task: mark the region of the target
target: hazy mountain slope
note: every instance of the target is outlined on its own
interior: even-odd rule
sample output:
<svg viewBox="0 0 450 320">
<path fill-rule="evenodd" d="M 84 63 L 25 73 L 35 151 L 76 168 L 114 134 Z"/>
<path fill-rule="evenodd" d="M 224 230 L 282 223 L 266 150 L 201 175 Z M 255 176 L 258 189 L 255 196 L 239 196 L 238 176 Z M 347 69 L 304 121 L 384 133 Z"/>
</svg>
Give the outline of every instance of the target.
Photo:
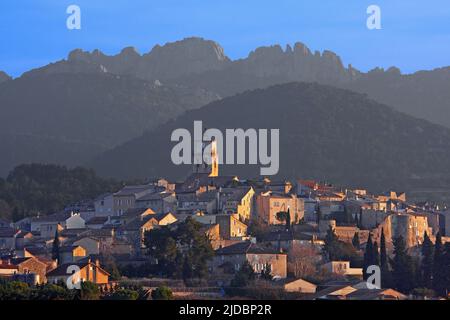
<svg viewBox="0 0 450 320">
<path fill-rule="evenodd" d="M 422 71 L 409 75 L 402 75 L 397 68 L 391 68 L 385 71 L 377 68 L 367 73 L 360 72 L 351 66 L 344 66 L 340 58 L 336 53 L 326 50 L 322 52 L 313 52 L 306 46 L 299 42 L 284 49 L 278 45 L 257 48 L 245 58 L 233 61 L 226 56 L 222 47 L 215 42 L 198 38 L 188 38 L 180 41 L 155 46 L 150 52 L 141 55 L 134 49 L 130 47 L 123 49 L 118 55 L 108 56 L 97 50 L 86 52 L 78 49 L 71 52 L 68 59 L 42 68 L 48 73 L 82 70 L 86 72 L 96 72 L 100 69 L 114 74 L 131 75 L 147 80 L 159 80 L 164 83 L 179 84 L 205 89 L 216 93 L 223 97 L 258 88 L 264 88 L 272 85 L 297 81 L 316 82 L 340 87 L 367 94 L 381 103 L 391 105 L 400 111 L 450 127 L 450 94 L 448 88 L 450 84 L 450 67 L 428 71 Z"/>
<path fill-rule="evenodd" d="M 11 77 L 9 75 L 2 71 L 0 71 L 0 83 L 7 82 L 5 81 L 11 80 Z"/>
<path fill-rule="evenodd" d="M 69 53 L 67 60 L 61 60 L 56 63 L 48 65 L 38 70 L 47 74 L 65 72 L 69 71 L 74 72 L 80 71 L 87 72 L 96 72 L 100 71 L 121 75 L 132 75 L 147 80 L 157 80 L 164 81 L 170 79 L 176 79 L 180 77 L 192 74 L 199 74 L 208 71 L 222 69 L 230 64 L 230 60 L 225 55 L 221 46 L 212 41 L 199 38 L 187 38 L 180 41 L 166 44 L 162 46 L 156 45 L 150 52 L 140 55 L 135 48 L 131 47 L 124 48 L 119 54 L 111 56 L 105 55 L 99 50 L 95 50 L 91 52 L 87 52 L 80 49 L 75 49 Z"/>
<path fill-rule="evenodd" d="M 365 186 L 380 190 L 386 188 L 400 188 L 404 190 L 411 190 L 420 186 L 450 187 L 450 130 L 398 112 L 356 93 L 323 85 L 303 83 L 291 83 L 248 92 L 212 103 L 200 109 L 190 111 L 173 121 L 98 157 L 91 165 L 102 174 L 121 177 L 167 176 L 171 178 L 181 178 L 189 172 L 191 166 L 174 166 L 169 158 L 173 144 L 170 140 L 171 132 L 176 128 L 187 128 L 192 132 L 193 120 L 203 120 L 206 128 L 280 128 L 280 176 L 309 177 L 319 179 L 329 179 L 336 183 L 358 186 Z M 235 173 L 245 177 L 258 176 L 260 166 L 221 166 L 221 173 Z"/>
<path fill-rule="evenodd" d="M 187 110 L 208 103 L 218 97 L 199 89 L 193 90 L 180 86 L 162 86 L 132 77 L 114 75 L 102 72 L 92 73 L 61 73 L 47 74 L 36 71 L 14 80 L 3 83 L 0 87 L 0 142 L 0 149 L 7 154 L 0 159 L 0 173 L 6 173 L 14 165 L 38 159 L 42 161 L 69 164 L 75 163 L 81 159 L 85 160 L 95 154 L 140 135 L 146 130 L 161 124 Z M 74 149 L 68 153 L 69 146 Z"/>
</svg>

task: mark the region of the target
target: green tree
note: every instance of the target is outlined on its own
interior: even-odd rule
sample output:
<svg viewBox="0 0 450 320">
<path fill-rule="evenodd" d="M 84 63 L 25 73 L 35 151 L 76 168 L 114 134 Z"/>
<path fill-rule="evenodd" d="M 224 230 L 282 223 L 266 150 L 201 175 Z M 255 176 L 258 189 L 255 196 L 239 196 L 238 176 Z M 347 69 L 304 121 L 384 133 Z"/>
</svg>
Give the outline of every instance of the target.
<svg viewBox="0 0 450 320">
<path fill-rule="evenodd" d="M 10 282 L 6 281 L 0 281 L 0 300 L 29 300 L 31 296 L 32 291 L 28 284 L 22 282 L 14 281 Z"/>
<path fill-rule="evenodd" d="M 446 295 L 446 278 L 449 271 L 446 267 L 445 262 L 444 247 L 443 249 L 442 238 L 439 231 L 436 236 L 434 251 L 433 268 L 433 288 L 436 293 L 442 296 Z"/>
<path fill-rule="evenodd" d="M 353 222 L 354 222 L 354 220 L 351 210 L 349 210 L 345 204 L 344 206 L 344 210 L 343 214 L 345 223 L 350 224 Z"/>
<path fill-rule="evenodd" d="M 287 218 L 287 213 L 284 211 L 280 211 L 276 213 L 276 217 L 278 221 L 282 222 L 286 222 Z"/>
<path fill-rule="evenodd" d="M 80 296 L 81 300 L 98 300 L 100 299 L 100 295 L 101 293 L 99 287 L 95 284 L 91 282 L 87 281 L 81 283 L 81 289 Z"/>
<path fill-rule="evenodd" d="M 286 230 L 290 230 L 291 226 L 291 221 L 290 210 L 289 207 L 286 213 Z"/>
<path fill-rule="evenodd" d="M 327 234 L 325 238 L 325 243 L 323 248 L 324 252 L 328 257 L 330 261 L 337 260 L 350 260 L 354 259 L 357 255 L 356 249 L 352 246 L 354 245 L 339 240 L 335 233 L 333 228 L 329 227 Z"/>
<path fill-rule="evenodd" d="M 166 227 L 154 229 L 146 233 L 145 238 L 145 243 L 148 249 L 148 254 L 157 260 L 159 272 L 163 275 L 171 277 L 194 278 L 205 278 L 208 274 L 208 261 L 213 257 L 214 252 L 209 239 L 205 233 L 201 230 L 201 224 L 189 217 L 183 223 L 179 224 L 177 228 L 173 229 Z"/>
<path fill-rule="evenodd" d="M 172 300 L 173 298 L 173 294 L 170 288 L 169 288 L 165 286 L 161 286 L 153 290 L 151 294 L 153 300 Z"/>
<path fill-rule="evenodd" d="M 178 252 L 177 244 L 172 231 L 167 227 L 163 227 L 161 228 L 153 229 L 145 234 L 145 244 L 148 249 L 148 253 L 152 258 L 156 259 L 159 271 L 162 275 L 171 276 L 175 274 L 177 268 L 176 263 Z"/>
<path fill-rule="evenodd" d="M 444 268 L 445 266 L 446 270 L 450 270 L 450 242 L 446 242 L 445 245 L 444 264 Z M 444 282 L 445 282 L 445 288 L 447 295 L 450 291 L 450 272 L 447 272 L 446 275 Z"/>
<path fill-rule="evenodd" d="M 410 293 L 416 286 L 415 280 L 415 276 L 414 263 L 410 255 L 408 255 L 405 242 L 403 238 L 400 236 L 394 239 L 394 257 L 391 261 L 393 282 L 396 289 L 403 293 Z"/>
<path fill-rule="evenodd" d="M 235 274 L 234 278 L 232 280 L 230 285 L 233 287 L 245 287 L 249 285 L 255 278 L 255 274 L 253 269 L 251 265 L 246 260 Z"/>
<path fill-rule="evenodd" d="M 115 291 L 111 294 L 105 297 L 105 300 L 138 300 L 139 296 L 139 292 L 134 290 L 121 288 Z"/>
<path fill-rule="evenodd" d="M 374 265 L 380 266 L 380 257 L 378 245 L 377 241 L 375 241 L 373 245 L 373 253 Z"/>
<path fill-rule="evenodd" d="M 424 236 L 424 240 L 421 249 L 422 258 L 420 272 L 421 283 L 422 287 L 430 289 L 434 288 L 433 287 L 433 272 L 434 252 L 434 248 L 433 244 L 425 230 Z"/>
<path fill-rule="evenodd" d="M 42 300 L 46 301 L 51 300 L 73 300 L 75 297 L 75 290 L 69 290 L 65 285 L 51 284 L 38 285 L 33 292 L 33 299 L 38 300 Z"/>
<path fill-rule="evenodd" d="M 317 224 L 319 224 L 320 221 L 323 220 L 322 214 L 319 203 L 317 206 L 316 213 L 317 220 Z"/>
<path fill-rule="evenodd" d="M 110 273 L 110 279 L 114 281 L 120 280 L 121 278 L 120 270 L 119 269 L 113 256 L 107 254 L 102 256 L 103 263 L 104 269 Z"/>
<path fill-rule="evenodd" d="M 363 267 L 363 279 L 366 280 L 371 275 L 367 273 L 368 266 L 375 265 L 374 245 L 373 244 L 372 238 L 372 234 L 370 232 L 368 238 L 366 245 L 364 254 Z"/>
<path fill-rule="evenodd" d="M 384 228 L 382 228 L 380 243 L 380 259 L 381 279 L 382 287 L 385 288 L 392 286 L 392 281 L 387 252 L 385 236 L 384 232 Z"/>
<path fill-rule="evenodd" d="M 248 232 L 248 234 L 254 237 L 255 237 L 259 242 L 263 236 L 263 235 L 267 233 L 269 229 L 269 226 L 263 220 L 263 219 L 258 216 L 256 217 L 252 217 L 249 224 L 247 232 Z"/>
<path fill-rule="evenodd" d="M 121 187 L 122 183 L 114 180 L 101 178 L 96 175 L 94 171 L 80 167 L 69 169 L 63 166 L 44 164 L 26 164 L 15 167 L 9 174 L 6 180 L 0 181 L 0 200 L 6 201 L 10 208 L 14 208 L 13 216 L 13 220 L 17 221 L 26 216 L 34 216 L 38 213 L 49 214 L 62 210 L 66 206 L 71 203 L 86 199 L 92 199 L 103 193 L 115 191 Z"/>
<path fill-rule="evenodd" d="M 60 246 L 59 235 L 58 228 L 57 230 L 56 228 L 55 235 L 52 246 L 52 259 L 56 261 L 58 261 L 57 262 L 59 266 L 60 260 Z"/>
<path fill-rule="evenodd" d="M 261 273 L 260 275 L 261 279 L 268 280 L 272 280 L 273 278 L 271 268 L 269 264 L 265 264 L 263 270 L 262 268 Z"/>
<path fill-rule="evenodd" d="M 359 232 L 355 232 L 355 233 L 352 240 L 352 244 L 355 248 L 356 250 L 360 250 L 360 243 Z"/>
</svg>

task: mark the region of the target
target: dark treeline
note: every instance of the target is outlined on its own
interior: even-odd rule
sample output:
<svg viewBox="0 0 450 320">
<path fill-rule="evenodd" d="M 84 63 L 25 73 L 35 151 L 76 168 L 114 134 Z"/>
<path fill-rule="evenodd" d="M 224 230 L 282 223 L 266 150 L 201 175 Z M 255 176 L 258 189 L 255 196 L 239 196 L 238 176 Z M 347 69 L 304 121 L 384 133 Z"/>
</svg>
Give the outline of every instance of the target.
<svg viewBox="0 0 450 320">
<path fill-rule="evenodd" d="M 96 175 L 94 171 L 89 169 L 78 167 L 71 169 L 64 166 L 45 164 L 28 164 L 18 166 L 10 172 L 6 179 L 0 178 L 0 218 L 15 221 L 19 220 L 25 217 L 34 216 L 38 213 L 44 215 L 54 213 L 62 209 L 66 206 L 72 203 L 87 199 L 92 199 L 103 193 L 115 191 L 122 186 L 121 182 L 115 180 L 102 178 Z"/>
</svg>

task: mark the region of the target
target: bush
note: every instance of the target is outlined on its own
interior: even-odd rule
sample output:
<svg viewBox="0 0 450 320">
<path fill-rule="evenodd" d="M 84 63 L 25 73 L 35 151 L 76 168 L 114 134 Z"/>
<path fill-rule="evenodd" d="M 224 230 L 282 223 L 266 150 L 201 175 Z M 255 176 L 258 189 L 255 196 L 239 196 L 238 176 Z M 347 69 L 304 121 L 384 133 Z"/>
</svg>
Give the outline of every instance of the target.
<svg viewBox="0 0 450 320">
<path fill-rule="evenodd" d="M 73 300 L 76 294 L 75 290 L 69 290 L 64 286 L 53 284 L 46 284 L 41 286 L 37 286 L 33 294 L 33 298 L 37 300 Z"/>
<path fill-rule="evenodd" d="M 87 281 L 88 282 L 82 282 L 81 285 L 81 300 L 99 300 L 100 298 L 100 292 L 99 287 L 95 284 L 91 282 Z"/>
<path fill-rule="evenodd" d="M 139 294 L 137 291 L 128 289 L 119 289 L 107 297 L 106 296 L 106 300 L 136 300 L 139 298 Z"/>
<path fill-rule="evenodd" d="M 173 294 L 170 288 L 169 288 L 165 286 L 161 286 L 163 287 L 159 287 L 152 291 L 151 295 L 153 300 L 172 300 L 173 298 Z"/>
<path fill-rule="evenodd" d="M 4 282 L 0 283 L 0 300 L 29 300 L 32 292 L 30 287 L 26 283 L 15 281 L 11 282 Z"/>
</svg>

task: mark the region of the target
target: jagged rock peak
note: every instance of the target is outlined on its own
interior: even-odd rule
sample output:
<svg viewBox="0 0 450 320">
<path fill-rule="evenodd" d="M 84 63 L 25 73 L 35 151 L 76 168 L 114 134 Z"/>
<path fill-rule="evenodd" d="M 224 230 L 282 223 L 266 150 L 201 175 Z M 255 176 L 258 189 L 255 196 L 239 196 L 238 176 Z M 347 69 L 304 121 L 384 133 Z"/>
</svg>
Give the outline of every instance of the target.
<svg viewBox="0 0 450 320">
<path fill-rule="evenodd" d="M 182 55 L 186 58 L 200 57 L 212 59 L 216 60 L 220 62 L 229 61 L 229 58 L 225 55 L 224 50 L 219 44 L 211 40 L 206 40 L 200 37 L 189 37 L 182 40 L 167 43 L 163 46 L 159 45 L 155 45 L 148 55 L 157 55 L 164 54 L 168 53 L 173 55 L 176 54 Z"/>
<path fill-rule="evenodd" d="M 304 44 L 300 42 L 296 42 L 294 45 L 294 52 L 302 55 L 307 56 L 311 55 L 311 52 L 309 48 Z"/>
<path fill-rule="evenodd" d="M 122 49 L 119 55 L 121 56 L 132 57 L 136 57 L 140 56 L 140 54 L 136 48 L 131 46 L 129 46 Z"/>
</svg>

